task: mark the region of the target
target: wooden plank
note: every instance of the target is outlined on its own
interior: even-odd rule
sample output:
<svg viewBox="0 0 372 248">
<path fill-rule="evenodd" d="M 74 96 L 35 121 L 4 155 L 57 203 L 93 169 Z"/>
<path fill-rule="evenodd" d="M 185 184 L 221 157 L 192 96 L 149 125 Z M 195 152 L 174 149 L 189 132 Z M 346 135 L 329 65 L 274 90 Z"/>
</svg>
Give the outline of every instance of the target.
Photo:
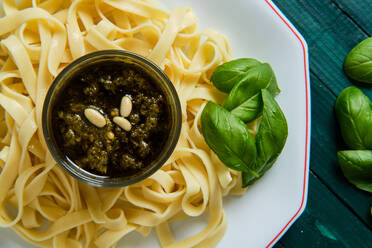
<svg viewBox="0 0 372 248">
<path fill-rule="evenodd" d="M 371 198 L 368 194 L 356 189 L 346 181 L 339 168 L 336 155 L 337 150 L 341 149 L 342 140 L 341 140 L 334 114 L 334 103 L 337 95 L 346 87 L 351 85 L 342 71 L 342 65 L 345 57 L 351 48 L 358 42 L 367 37 L 365 33 L 334 4 L 331 0 L 317 1 L 291 0 L 274 0 L 275 3 L 292 22 L 297 28 L 308 42 L 310 55 L 312 107 L 312 123 L 311 168 L 343 202 L 345 202 L 367 225 L 372 226 L 372 221 L 368 212 L 368 208 L 371 204 Z M 372 95 L 372 91 L 370 88 L 367 95 Z"/>
<path fill-rule="evenodd" d="M 322 247 L 333 248 L 352 248 L 350 247 L 366 248 L 371 247 L 372 241 L 371 231 L 365 226 L 360 224 L 359 220 L 343 205 L 338 198 L 334 196 L 320 180 L 312 173 L 310 173 L 309 180 L 309 198 L 306 210 L 301 217 L 291 228 L 280 241 L 281 242 L 273 247 L 278 248 L 295 248 L 299 247 L 304 248 L 318 248 Z"/>
<path fill-rule="evenodd" d="M 333 0 L 338 7 L 354 20 L 354 22 L 370 36 L 372 36 L 372 20 L 371 22 L 372 14 L 371 12 L 372 8 L 372 0 Z"/>
<path fill-rule="evenodd" d="M 274 2 L 291 21 L 305 38 L 309 46 L 310 68 L 337 96 L 345 87 L 352 85 L 343 73 L 342 66 L 345 58 L 349 51 L 358 43 L 368 36 L 349 18 L 330 0 L 317 1 L 301 0 L 274 0 Z M 372 12 L 372 8 L 367 11 Z"/>
<path fill-rule="evenodd" d="M 337 160 L 337 150 L 348 149 L 344 144 L 340 132 L 335 116 L 334 109 L 334 105 L 336 98 L 333 93 L 326 88 L 312 72 L 311 74 L 312 115 L 312 135 L 311 142 L 310 167 L 327 185 L 330 189 L 362 219 L 368 226 L 372 227 L 372 220 L 370 215 L 369 208 L 372 204 L 372 198 L 370 194 L 358 189 L 348 182 L 343 175 Z"/>
</svg>

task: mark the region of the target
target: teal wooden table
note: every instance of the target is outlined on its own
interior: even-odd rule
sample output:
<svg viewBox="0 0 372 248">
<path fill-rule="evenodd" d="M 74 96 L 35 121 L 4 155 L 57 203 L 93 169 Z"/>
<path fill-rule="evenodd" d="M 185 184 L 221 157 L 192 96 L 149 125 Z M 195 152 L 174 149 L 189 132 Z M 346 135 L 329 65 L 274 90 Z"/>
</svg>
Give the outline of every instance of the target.
<svg viewBox="0 0 372 248">
<path fill-rule="evenodd" d="M 350 50 L 363 39 L 372 36 L 372 0 L 272 0 L 296 27 L 306 40 L 309 48 L 312 110 L 312 124 L 309 187 L 308 201 L 306 209 L 302 215 L 275 246 L 276 248 L 309 247 L 341 247 L 372 248 L 372 219 L 370 211 L 372 203 L 372 195 L 357 189 L 344 178 L 337 161 L 336 151 L 347 148 L 343 141 L 335 118 L 334 105 L 336 98 L 344 88 L 352 85 L 342 71 L 343 61 Z M 359 86 L 372 100 L 372 87 Z"/>
</svg>

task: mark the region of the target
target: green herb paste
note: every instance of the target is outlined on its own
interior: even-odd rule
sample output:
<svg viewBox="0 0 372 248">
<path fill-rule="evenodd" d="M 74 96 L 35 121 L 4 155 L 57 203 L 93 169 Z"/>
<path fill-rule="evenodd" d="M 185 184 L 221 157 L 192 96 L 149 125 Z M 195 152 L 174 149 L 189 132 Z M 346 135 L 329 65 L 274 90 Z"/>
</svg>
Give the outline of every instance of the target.
<svg viewBox="0 0 372 248">
<path fill-rule="evenodd" d="M 164 93 L 157 87 L 153 79 L 142 70 L 134 65 L 127 65 L 117 62 L 110 62 L 103 65 L 93 65 L 74 76 L 69 84 L 61 93 L 53 111 L 52 123 L 56 134 L 56 138 L 62 152 L 71 160 L 79 166 L 88 171 L 95 174 L 113 177 L 128 176 L 135 174 L 143 170 L 159 155 L 164 144 L 168 137 L 170 128 L 170 115 Z M 132 126 L 131 131 L 125 131 L 113 122 L 113 118 L 120 115 L 120 104 L 123 96 L 128 96 L 132 101 L 132 111 L 127 118 Z M 86 108 L 92 108 L 97 110 L 106 118 L 106 124 L 102 129 L 91 124 L 83 115 Z"/>
</svg>

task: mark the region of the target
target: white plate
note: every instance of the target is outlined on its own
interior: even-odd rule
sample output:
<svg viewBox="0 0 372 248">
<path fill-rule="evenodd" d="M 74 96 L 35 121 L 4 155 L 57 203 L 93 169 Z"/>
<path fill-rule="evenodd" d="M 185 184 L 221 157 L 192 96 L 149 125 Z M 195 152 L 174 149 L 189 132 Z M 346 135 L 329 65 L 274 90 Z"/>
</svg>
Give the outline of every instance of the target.
<svg viewBox="0 0 372 248">
<path fill-rule="evenodd" d="M 309 163 L 310 133 L 310 91 L 307 46 L 303 38 L 277 8 L 268 0 L 231 1 L 221 0 L 161 0 L 164 8 L 171 9 L 178 6 L 190 6 L 196 13 L 200 21 L 201 28 L 210 27 L 226 35 L 231 43 L 234 57 L 252 57 L 270 63 L 276 74 L 278 83 L 282 91 L 277 99 L 287 118 L 289 129 L 289 136 L 283 152 L 273 168 L 267 172 L 263 178 L 247 191 L 246 195 L 239 197 L 230 196 L 224 199 L 224 206 L 228 221 L 228 230 L 217 247 L 271 247 L 285 232 L 302 213 L 306 205 Z M 118 247 L 158 247 L 158 242 L 153 232 L 148 238 L 143 238 L 138 234 L 134 233 L 129 235 L 120 242 Z M 182 223 L 176 223 L 171 227 L 180 235 L 176 235 L 176 239 L 184 237 L 201 229 L 208 218 L 195 220 L 188 220 Z M 0 247 L 32 247 L 10 230 L 6 229 L 0 229 Z"/>
</svg>

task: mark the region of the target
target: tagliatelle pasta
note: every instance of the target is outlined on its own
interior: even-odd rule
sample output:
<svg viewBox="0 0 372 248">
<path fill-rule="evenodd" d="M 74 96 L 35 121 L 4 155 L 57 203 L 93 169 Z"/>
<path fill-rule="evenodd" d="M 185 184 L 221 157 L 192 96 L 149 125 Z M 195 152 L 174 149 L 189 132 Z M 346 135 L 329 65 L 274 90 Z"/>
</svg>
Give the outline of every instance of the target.
<svg viewBox="0 0 372 248">
<path fill-rule="evenodd" d="M 199 31 L 196 15 L 188 8 L 176 8 L 170 13 L 161 9 L 154 0 L 87 0 L 65 1 L 61 0 L 29 1 L 3 0 L 2 5 L 5 16 L 0 19 L 0 81 L 1 85 L 0 100 L 0 134 L 2 138 L 0 154 L 0 227 L 12 227 L 24 239 L 41 247 L 114 247 L 123 236 L 135 231 L 145 236 L 155 229 L 162 247 L 214 247 L 224 234 L 227 224 L 222 205 L 222 197 L 230 193 L 243 193 L 240 173 L 228 169 L 207 146 L 200 131 L 199 117 L 208 99 L 221 104 L 225 95 L 214 88 L 208 80 L 216 66 L 231 59 L 231 52 L 228 40 L 222 35 L 212 30 Z M 120 49 L 132 51 L 148 58 L 158 64 L 166 73 L 174 84 L 181 102 L 183 122 L 180 139 L 174 152 L 165 165 L 150 177 L 134 185 L 116 189 L 94 188 L 78 181 L 67 174 L 57 165 L 46 148 L 41 128 L 41 114 L 44 98 L 55 76 L 71 61 L 90 52 L 105 49 Z M 199 233 L 180 241 L 174 239 L 169 224 L 187 217 L 195 217 L 209 212 L 209 221 L 205 228 Z"/>
</svg>

